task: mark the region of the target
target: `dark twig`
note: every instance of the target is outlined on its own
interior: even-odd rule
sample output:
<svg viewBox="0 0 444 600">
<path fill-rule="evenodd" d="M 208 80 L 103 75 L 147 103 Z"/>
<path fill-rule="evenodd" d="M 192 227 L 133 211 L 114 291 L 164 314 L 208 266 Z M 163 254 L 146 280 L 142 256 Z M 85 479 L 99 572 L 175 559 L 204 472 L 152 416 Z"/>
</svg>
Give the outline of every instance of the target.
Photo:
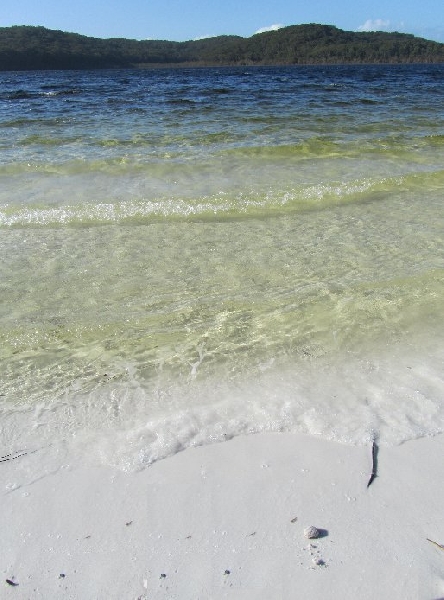
<svg viewBox="0 0 444 600">
<path fill-rule="evenodd" d="M 372 471 L 369 480 L 367 484 L 367 488 L 369 487 L 377 476 L 377 459 L 378 451 L 379 449 L 375 439 L 373 439 L 372 446 Z"/>
<path fill-rule="evenodd" d="M 428 542 L 429 541 L 430 542 L 442 550 L 444 550 L 444 545 L 440 544 L 435 541 L 432 540 L 428 538 L 426 538 Z"/>
</svg>

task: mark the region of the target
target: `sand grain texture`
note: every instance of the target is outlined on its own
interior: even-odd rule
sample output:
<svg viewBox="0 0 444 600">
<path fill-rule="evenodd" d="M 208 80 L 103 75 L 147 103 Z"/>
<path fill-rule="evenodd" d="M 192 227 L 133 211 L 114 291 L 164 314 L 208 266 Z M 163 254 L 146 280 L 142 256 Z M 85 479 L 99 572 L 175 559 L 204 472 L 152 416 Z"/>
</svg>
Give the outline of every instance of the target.
<svg viewBox="0 0 444 600">
<path fill-rule="evenodd" d="M 32 482 L 31 456 L 1 464 L 2 598 L 145 599 L 187 600 L 229 598 L 254 600 L 275 598 L 384 599 L 438 599 L 444 597 L 444 552 L 426 538 L 444 543 L 443 476 L 444 436 L 422 439 L 396 447 L 380 447 L 377 477 L 370 488 L 366 486 L 372 465 L 370 448 L 346 446 L 303 435 L 283 434 L 262 434 L 238 438 L 221 444 L 190 449 L 136 473 L 123 473 L 104 466 L 68 466 Z M 323 533 L 319 539 L 306 540 L 303 528 L 313 524 Z M 14 587 L 6 583 L 6 578 L 19 584 Z"/>
</svg>

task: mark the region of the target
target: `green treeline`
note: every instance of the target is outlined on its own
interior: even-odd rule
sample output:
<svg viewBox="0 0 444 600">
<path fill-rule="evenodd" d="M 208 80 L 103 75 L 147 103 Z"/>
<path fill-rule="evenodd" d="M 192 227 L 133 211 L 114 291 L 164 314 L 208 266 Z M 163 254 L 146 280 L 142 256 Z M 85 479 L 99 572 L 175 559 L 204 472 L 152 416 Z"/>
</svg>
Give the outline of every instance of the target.
<svg viewBox="0 0 444 600">
<path fill-rule="evenodd" d="M 0 70 L 71 69 L 83 69 L 162 66 L 259 65 L 396 63 L 444 63 L 444 44 L 419 38 L 409 34 L 378 32 L 350 32 L 326 25 L 309 24 L 291 26 L 245 38 L 234 36 L 222 36 L 194 41 L 180 42 L 146 40 L 139 41 L 120 38 L 110 39 L 91 38 L 77 34 L 51 30 L 42 27 L 22 26 L 0 28 Z"/>
</svg>

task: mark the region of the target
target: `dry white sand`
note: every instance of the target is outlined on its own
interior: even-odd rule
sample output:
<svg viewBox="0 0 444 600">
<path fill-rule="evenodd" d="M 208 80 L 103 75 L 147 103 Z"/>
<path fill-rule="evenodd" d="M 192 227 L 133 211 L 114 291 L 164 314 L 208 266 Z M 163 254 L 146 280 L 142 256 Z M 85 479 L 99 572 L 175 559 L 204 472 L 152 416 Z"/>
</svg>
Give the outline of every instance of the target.
<svg viewBox="0 0 444 600">
<path fill-rule="evenodd" d="M 444 544 L 444 436 L 416 440 L 397 447 L 380 447 L 378 458 L 378 476 L 368 489 L 367 483 L 372 467 L 371 448 L 346 446 L 298 434 L 263 434 L 237 438 L 221 444 L 190 449 L 155 464 L 139 473 L 125 473 L 102 466 L 82 466 L 73 462 L 43 477 L 35 476 L 37 461 L 45 460 L 39 453 L 0 463 L 1 503 L 1 599 L 171 599 L 189 600 L 226 598 L 260 600 L 307 598 L 322 599 L 414 599 L 435 600 L 444 598 L 444 550 L 433 543 Z M 320 529 L 323 536 L 316 540 L 305 540 L 302 530 L 311 524 Z"/>
</svg>

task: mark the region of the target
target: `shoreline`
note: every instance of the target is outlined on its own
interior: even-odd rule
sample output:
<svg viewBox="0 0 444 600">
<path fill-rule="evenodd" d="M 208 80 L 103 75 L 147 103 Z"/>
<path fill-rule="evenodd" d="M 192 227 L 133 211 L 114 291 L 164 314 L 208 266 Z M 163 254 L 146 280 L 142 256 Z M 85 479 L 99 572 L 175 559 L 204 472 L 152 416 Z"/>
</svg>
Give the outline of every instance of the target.
<svg viewBox="0 0 444 600">
<path fill-rule="evenodd" d="M 366 488 L 372 469 L 372 447 L 347 446 L 302 434 L 260 433 L 208 446 L 190 448 L 136 473 L 121 472 L 109 467 L 70 463 L 32 482 L 32 462 L 36 457 L 26 456 L 1 464 L 3 555 L 3 598 L 67 598 L 87 600 L 95 598 L 174 599 L 221 598 L 264 599 L 293 597 L 347 599 L 357 598 L 444 599 L 444 538 L 442 458 L 444 454 L 444 434 L 379 449 L 377 478 Z M 304 529 L 314 524 L 323 534 L 317 541 L 304 538 Z"/>
</svg>

